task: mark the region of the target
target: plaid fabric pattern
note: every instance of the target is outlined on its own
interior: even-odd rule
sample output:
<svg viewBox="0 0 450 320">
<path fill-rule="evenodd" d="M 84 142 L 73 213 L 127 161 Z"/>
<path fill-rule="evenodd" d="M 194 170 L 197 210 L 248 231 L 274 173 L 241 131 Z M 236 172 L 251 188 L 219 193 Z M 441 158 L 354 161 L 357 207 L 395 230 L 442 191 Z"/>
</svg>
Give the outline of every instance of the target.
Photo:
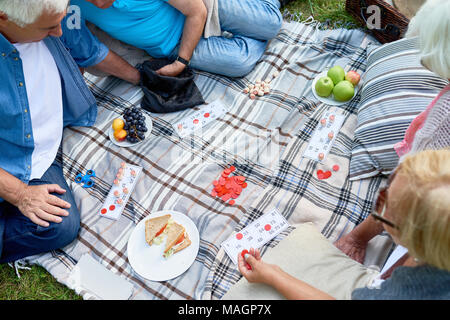
<svg viewBox="0 0 450 320">
<path fill-rule="evenodd" d="M 277 207 L 293 226 L 265 246 L 273 246 L 292 230 L 296 223 L 311 221 L 318 225 L 326 237 L 333 239 L 350 230 L 368 215 L 373 198 L 382 180 L 378 178 L 355 182 L 348 181 L 348 169 L 359 98 L 339 108 L 346 114 L 346 119 L 333 147 L 324 164 L 303 158 L 302 154 L 321 116 L 328 107 L 315 99 L 311 89 L 312 79 L 326 67 L 338 63 L 361 72 L 365 70 L 367 45 L 375 40 L 358 30 L 319 30 L 316 26 L 293 22 L 285 22 L 278 36 L 270 42 L 265 53 L 255 68 L 246 78 L 232 79 L 202 72 L 196 73 L 196 83 L 208 103 L 219 99 L 229 108 L 229 112 L 189 138 L 181 139 L 173 132 L 172 124 L 194 111 L 190 110 L 175 113 L 152 115 L 153 127 L 151 136 L 143 143 L 131 148 L 119 148 L 110 141 L 108 135 L 112 120 L 120 115 L 124 108 L 139 104 L 143 94 L 139 89 L 116 79 L 89 77 L 85 78 L 98 101 L 98 118 L 95 126 L 89 128 L 73 127 L 65 130 L 61 158 L 64 174 L 74 194 L 81 216 L 81 230 L 76 241 L 62 249 L 30 258 L 30 261 L 41 265 L 60 281 L 80 293 L 84 299 L 94 299 L 95 295 L 76 287 L 66 279 L 82 254 L 90 254 L 110 270 L 131 282 L 135 286 L 131 299 L 219 299 L 240 278 L 240 274 L 221 248 L 222 242 L 273 207 Z M 176 210 L 185 214 L 195 222 L 200 234 L 200 248 L 194 263 L 185 273 L 170 281 L 154 282 L 143 279 L 132 270 L 127 258 L 127 242 L 136 224 L 151 213 L 164 209 Z M 122 161 L 143 167 L 143 171 L 120 219 L 115 221 L 100 217 L 98 212 L 111 187 L 117 169 Z M 212 182 L 218 178 L 224 168 L 231 165 L 236 167 L 236 174 L 245 176 L 249 185 L 232 206 L 211 195 Z M 252 100 L 241 92 L 248 84 L 269 77 L 277 69 L 281 74 L 272 81 L 271 94 Z M 89 169 L 96 171 L 95 186 L 86 190 L 74 182 L 76 175 Z M 327 168 L 337 163 L 342 168 L 327 180 L 317 180 L 316 170 Z"/>
</svg>

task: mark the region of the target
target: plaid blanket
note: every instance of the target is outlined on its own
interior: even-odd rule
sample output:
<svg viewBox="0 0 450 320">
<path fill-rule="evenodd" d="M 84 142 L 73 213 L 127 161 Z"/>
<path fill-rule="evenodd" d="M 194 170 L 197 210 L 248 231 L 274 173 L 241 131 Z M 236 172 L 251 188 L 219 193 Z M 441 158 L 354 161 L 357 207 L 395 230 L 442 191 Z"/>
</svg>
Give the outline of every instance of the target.
<svg viewBox="0 0 450 320">
<path fill-rule="evenodd" d="M 293 225 L 265 246 L 273 246 L 292 230 L 297 223 L 314 222 L 328 239 L 336 239 L 362 221 L 369 214 L 373 198 L 383 179 L 375 178 L 353 182 L 348 181 L 348 171 L 359 96 L 350 103 L 340 107 L 347 117 L 324 164 L 301 157 L 322 114 L 330 107 L 316 100 L 311 90 L 312 79 L 325 68 L 338 63 L 363 73 L 365 69 L 367 45 L 375 41 L 360 30 L 320 30 L 315 24 L 309 25 L 296 22 L 285 22 L 277 37 L 270 42 L 265 53 L 251 73 L 243 78 L 233 79 L 203 72 L 196 72 L 196 83 L 208 103 L 218 99 L 229 108 L 229 112 L 189 138 L 180 139 L 171 125 L 194 111 L 190 110 L 168 114 L 145 114 L 153 119 L 152 135 L 145 142 L 130 148 L 120 148 L 110 141 L 108 133 L 112 120 L 120 115 L 125 107 L 138 106 L 142 97 L 141 90 L 117 79 L 87 76 L 86 80 L 98 102 L 98 119 L 94 127 L 74 127 L 65 129 L 61 158 L 65 177 L 73 191 L 81 216 L 81 230 L 77 240 L 62 249 L 32 257 L 29 262 L 41 265 L 60 282 L 74 289 L 87 300 L 95 296 L 81 288 L 73 287 L 66 279 L 82 255 L 89 254 L 113 272 L 125 278 L 135 286 L 131 299 L 220 299 L 241 275 L 220 246 L 223 241 L 274 207 Z M 127 259 L 127 242 L 136 224 L 149 214 L 164 209 L 170 209 L 184 213 L 195 222 L 200 234 L 199 252 L 193 264 L 185 273 L 170 281 L 156 282 L 145 280 L 134 272 Z M 122 161 L 143 167 L 143 171 L 120 219 L 116 221 L 102 218 L 98 213 L 112 185 L 116 171 Z M 236 174 L 246 176 L 248 185 L 233 206 L 212 195 L 213 183 L 230 164 L 236 167 Z M 270 76 L 277 69 L 281 74 L 272 81 L 271 94 L 252 100 L 242 92 L 247 85 Z M 76 174 L 94 168 L 96 175 L 94 188 L 85 189 L 74 182 Z M 316 170 L 338 163 L 340 170 L 327 180 L 318 180 Z"/>
</svg>

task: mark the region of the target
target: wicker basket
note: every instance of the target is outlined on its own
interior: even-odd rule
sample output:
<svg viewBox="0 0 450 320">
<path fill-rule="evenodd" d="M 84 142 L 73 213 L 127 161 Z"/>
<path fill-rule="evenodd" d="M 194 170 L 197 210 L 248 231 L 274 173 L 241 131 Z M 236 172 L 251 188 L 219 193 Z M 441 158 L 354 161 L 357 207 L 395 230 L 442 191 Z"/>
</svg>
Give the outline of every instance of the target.
<svg viewBox="0 0 450 320">
<path fill-rule="evenodd" d="M 363 24 L 367 26 L 377 40 L 383 43 L 391 42 L 399 39 L 403 37 L 407 29 L 409 23 L 409 19 L 401 13 L 394 7 L 382 0 L 346 0 L 346 10 L 354 17 Z M 366 8 L 373 5 L 377 6 L 379 8 L 380 26 L 375 26 L 371 25 L 373 20 L 371 16 L 376 12 Z"/>
</svg>

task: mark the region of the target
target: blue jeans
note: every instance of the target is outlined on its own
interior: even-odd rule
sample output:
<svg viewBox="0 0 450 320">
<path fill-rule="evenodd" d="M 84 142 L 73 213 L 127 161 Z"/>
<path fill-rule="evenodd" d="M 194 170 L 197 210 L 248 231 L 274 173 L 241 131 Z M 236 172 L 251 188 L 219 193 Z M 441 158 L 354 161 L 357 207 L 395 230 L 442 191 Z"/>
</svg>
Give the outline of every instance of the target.
<svg viewBox="0 0 450 320">
<path fill-rule="evenodd" d="M 279 10 L 280 4 L 278 0 L 219 0 L 219 17 L 222 31 L 226 31 L 234 35 L 230 38 L 224 37 L 217 37 L 201 38 L 197 46 L 194 51 L 190 64 L 192 68 L 231 77 L 241 77 L 247 75 L 254 67 L 263 54 L 269 40 L 275 37 L 278 33 L 282 24 L 282 16 Z M 177 57 L 179 47 L 176 47 L 171 55 L 172 60 Z"/>
<path fill-rule="evenodd" d="M 30 181 L 28 185 L 57 184 L 67 191 L 63 195 L 53 194 L 70 203 L 69 216 L 62 217 L 62 223 L 56 223 L 50 222 L 49 227 L 41 227 L 34 223 L 20 212 L 18 208 L 5 201 L 0 203 L 0 263 L 4 263 L 14 261 L 29 256 L 60 248 L 70 243 L 77 237 L 80 226 L 80 214 L 77 208 L 72 194 L 64 179 L 62 169 L 59 164 L 55 161 L 40 179 L 35 179 Z"/>
</svg>

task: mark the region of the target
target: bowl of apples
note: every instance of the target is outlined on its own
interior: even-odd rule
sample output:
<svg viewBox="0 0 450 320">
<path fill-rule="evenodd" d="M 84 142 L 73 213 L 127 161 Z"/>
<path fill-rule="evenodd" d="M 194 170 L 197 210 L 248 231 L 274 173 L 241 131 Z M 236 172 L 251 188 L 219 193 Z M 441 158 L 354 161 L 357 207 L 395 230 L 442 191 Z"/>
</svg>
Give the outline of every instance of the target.
<svg viewBox="0 0 450 320">
<path fill-rule="evenodd" d="M 134 146 L 142 142 L 150 135 L 152 128 L 152 123 L 151 118 L 147 116 L 138 108 L 134 107 L 125 109 L 121 117 L 115 118 L 112 122 L 109 133 L 110 140 L 115 144 L 122 147 L 127 147 Z"/>
</svg>

